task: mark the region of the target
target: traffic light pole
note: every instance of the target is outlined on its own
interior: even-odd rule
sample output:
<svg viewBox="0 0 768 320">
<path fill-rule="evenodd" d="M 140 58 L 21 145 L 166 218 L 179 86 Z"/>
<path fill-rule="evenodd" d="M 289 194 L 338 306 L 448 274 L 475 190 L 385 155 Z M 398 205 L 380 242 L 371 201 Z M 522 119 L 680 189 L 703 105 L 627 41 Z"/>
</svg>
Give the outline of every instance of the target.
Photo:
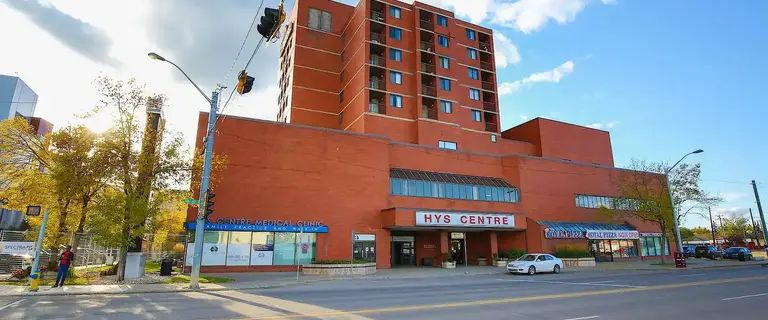
<svg viewBox="0 0 768 320">
<path fill-rule="evenodd" d="M 205 222 L 205 215 L 207 194 L 209 190 L 210 175 L 214 141 L 214 135 L 216 120 L 216 116 L 218 112 L 218 107 L 219 93 L 218 90 L 212 93 L 205 146 L 203 169 L 200 186 L 198 201 L 198 214 L 196 220 L 194 244 L 194 251 L 190 281 L 190 289 L 199 289 L 199 279 L 202 260 Z"/>
</svg>

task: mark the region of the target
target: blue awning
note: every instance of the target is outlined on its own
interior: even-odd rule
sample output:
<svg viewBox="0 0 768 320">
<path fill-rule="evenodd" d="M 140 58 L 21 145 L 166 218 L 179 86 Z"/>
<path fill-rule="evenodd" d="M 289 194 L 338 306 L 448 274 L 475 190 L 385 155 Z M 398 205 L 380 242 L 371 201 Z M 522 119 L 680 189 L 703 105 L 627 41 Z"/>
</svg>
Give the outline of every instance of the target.
<svg viewBox="0 0 768 320">
<path fill-rule="evenodd" d="M 602 231 L 636 231 L 635 228 L 627 224 L 588 223 L 558 222 L 541 221 L 540 224 L 545 227 L 545 238 L 559 238 L 572 239 L 587 238 L 587 231 L 593 231 L 597 230 Z"/>
</svg>

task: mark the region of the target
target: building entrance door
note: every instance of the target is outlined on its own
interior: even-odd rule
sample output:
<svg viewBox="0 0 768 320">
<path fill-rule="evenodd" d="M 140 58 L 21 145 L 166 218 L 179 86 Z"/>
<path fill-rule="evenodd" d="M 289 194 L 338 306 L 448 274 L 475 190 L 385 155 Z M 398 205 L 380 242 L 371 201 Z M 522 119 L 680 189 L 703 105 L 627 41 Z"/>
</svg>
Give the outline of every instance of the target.
<svg viewBox="0 0 768 320">
<path fill-rule="evenodd" d="M 464 233 L 460 233 L 452 232 L 451 235 L 451 254 L 453 259 L 456 263 L 456 265 L 466 265 L 466 241 Z"/>
<path fill-rule="evenodd" d="M 391 260 L 393 266 L 412 266 L 416 264 L 415 253 L 415 242 L 413 236 L 392 236 L 392 249 Z"/>
</svg>

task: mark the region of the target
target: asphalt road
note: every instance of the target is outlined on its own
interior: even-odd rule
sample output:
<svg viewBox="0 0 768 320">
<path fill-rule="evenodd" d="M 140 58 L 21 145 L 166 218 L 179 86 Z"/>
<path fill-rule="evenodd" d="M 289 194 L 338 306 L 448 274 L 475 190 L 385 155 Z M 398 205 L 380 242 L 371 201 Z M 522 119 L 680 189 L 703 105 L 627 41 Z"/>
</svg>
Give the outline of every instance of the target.
<svg viewBox="0 0 768 320">
<path fill-rule="evenodd" d="M 557 275 L 540 274 L 535 276 L 499 274 L 476 276 L 455 276 L 448 278 L 397 279 L 377 280 L 367 279 L 328 281 L 308 285 L 262 290 L 120 295 L 31 297 L 0 298 L 0 319 L 307 319 L 551 319 L 555 320 L 622 319 L 768 319 L 768 268 L 756 266 L 730 269 L 648 272 L 567 272 Z"/>
</svg>

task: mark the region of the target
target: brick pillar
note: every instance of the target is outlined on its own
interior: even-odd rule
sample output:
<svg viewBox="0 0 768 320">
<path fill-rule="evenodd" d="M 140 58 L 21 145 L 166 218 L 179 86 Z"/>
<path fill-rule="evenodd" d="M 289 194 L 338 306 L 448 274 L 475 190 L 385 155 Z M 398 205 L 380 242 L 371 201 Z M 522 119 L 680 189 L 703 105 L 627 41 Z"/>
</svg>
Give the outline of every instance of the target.
<svg viewBox="0 0 768 320">
<path fill-rule="evenodd" d="M 490 254 L 488 257 L 489 261 L 489 265 L 491 265 L 496 262 L 494 261 L 493 260 L 493 256 L 498 254 L 498 249 L 497 232 L 495 231 L 489 231 L 489 244 Z"/>
<path fill-rule="evenodd" d="M 450 240 L 449 236 L 450 236 L 449 232 L 444 231 L 440 231 L 440 245 L 439 249 L 440 256 L 436 261 L 442 262 L 442 257 L 443 253 L 450 253 Z"/>
</svg>

